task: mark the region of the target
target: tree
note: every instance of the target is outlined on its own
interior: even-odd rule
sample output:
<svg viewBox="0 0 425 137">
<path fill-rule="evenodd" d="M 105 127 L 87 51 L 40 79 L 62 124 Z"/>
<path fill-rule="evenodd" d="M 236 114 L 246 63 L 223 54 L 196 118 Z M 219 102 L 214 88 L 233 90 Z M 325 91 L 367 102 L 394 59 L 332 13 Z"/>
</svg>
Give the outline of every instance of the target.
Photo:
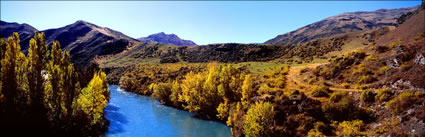
<svg viewBox="0 0 425 137">
<path fill-rule="evenodd" d="M 181 107 L 181 103 L 180 103 L 178 98 L 179 96 L 180 94 L 181 96 L 181 89 L 180 84 L 176 81 L 175 81 L 172 83 L 171 94 L 169 97 L 171 104 L 172 102 L 174 106 Z"/>
<path fill-rule="evenodd" d="M 6 49 L 4 53 L 4 58 L 2 58 L 1 62 L 2 83 L 2 90 L 4 98 L 5 101 L 7 105 L 13 105 L 17 94 L 18 83 L 17 78 L 17 70 L 19 70 L 19 64 L 17 59 L 21 52 L 19 43 L 20 41 L 18 33 L 14 32 L 12 36 L 8 38 Z"/>
<path fill-rule="evenodd" d="M 107 86 L 106 75 L 103 71 L 99 71 L 94 74 L 92 81 L 91 80 L 86 88 L 82 89 L 81 93 L 78 98 L 76 103 L 77 110 L 81 111 L 82 112 L 88 116 L 91 125 L 103 125 L 103 119 L 104 109 L 107 105 L 106 102 L 109 101 L 109 96 L 110 92 Z"/>
<path fill-rule="evenodd" d="M 273 121 L 274 115 L 274 108 L 271 103 L 267 102 L 257 102 L 246 112 L 248 113 L 244 116 L 244 120 L 243 133 L 248 137 L 259 137 L 266 136 L 270 134 L 270 124 L 271 126 Z"/>
<path fill-rule="evenodd" d="M 153 94 L 152 92 L 152 97 L 157 99 L 163 104 L 169 104 L 170 102 L 169 98 L 171 94 L 172 84 L 170 83 L 160 83 L 158 84 L 154 84 L 150 85 L 152 86 Z"/>
<path fill-rule="evenodd" d="M 217 117 L 222 120 L 226 119 L 227 117 L 228 119 L 229 113 L 229 106 L 228 101 L 229 103 L 228 99 L 225 99 L 223 103 L 220 103 L 218 107 L 217 108 L 217 113 L 218 111 Z"/>
<path fill-rule="evenodd" d="M 182 93 L 180 97 L 179 95 L 179 100 L 186 103 L 183 106 L 185 109 L 191 112 L 196 112 L 200 110 L 202 105 L 206 103 L 205 101 L 207 101 L 202 97 L 203 91 L 203 84 L 205 80 L 205 78 L 201 76 L 205 74 L 200 73 L 196 74 L 193 72 L 189 72 L 182 81 L 181 85 L 182 91 Z"/>
<path fill-rule="evenodd" d="M 27 56 L 20 51 L 19 38 L 18 32 L 9 37 L 7 43 L 3 38 L 0 41 L 0 120 L 3 128 L 3 124 L 9 126 L 4 130 L 13 129 L 23 129 L 28 130 L 31 135 L 41 136 L 46 134 L 51 135 L 67 133 L 77 133 L 70 136 L 85 136 L 89 135 L 96 136 L 103 127 L 103 109 L 109 99 L 109 95 L 108 84 L 106 80 L 106 74 L 100 71 L 95 74 L 88 87 L 82 93 L 80 90 L 78 75 L 70 59 L 70 55 L 68 51 L 62 51 L 58 41 L 53 42 L 51 54 L 49 55 L 48 47 L 45 43 L 45 37 L 43 33 L 35 32 L 35 36 L 30 40 L 28 52 Z M 12 135 L 18 135 L 28 136 L 27 133 L 19 133 L 13 132 Z M 40 126 L 35 129 L 34 126 Z"/>
<path fill-rule="evenodd" d="M 45 38 L 44 33 L 41 33 L 35 32 L 34 38 L 30 40 L 27 58 L 28 58 L 28 79 L 29 91 L 31 95 L 31 100 L 33 105 L 37 106 L 37 109 L 41 109 L 43 104 L 43 98 L 44 90 L 43 92 L 44 84 L 44 79 L 43 75 L 46 70 L 47 65 L 48 61 L 48 47 L 46 43 L 45 45 Z"/>
<path fill-rule="evenodd" d="M 242 90 L 242 96 L 241 101 L 243 106 L 247 106 L 250 102 L 251 98 L 254 96 L 255 92 L 255 90 L 253 88 L 253 79 L 251 75 L 249 74 L 245 76 L 245 80 L 243 81 Z"/>
<path fill-rule="evenodd" d="M 4 79 L 3 81 L 2 65 L 2 61 L 5 56 L 6 48 L 7 48 L 7 44 L 5 39 L 1 38 L 0 41 L 0 101 L 1 103 L 3 99 L 3 95 L 2 88 L 3 83 Z"/>
</svg>

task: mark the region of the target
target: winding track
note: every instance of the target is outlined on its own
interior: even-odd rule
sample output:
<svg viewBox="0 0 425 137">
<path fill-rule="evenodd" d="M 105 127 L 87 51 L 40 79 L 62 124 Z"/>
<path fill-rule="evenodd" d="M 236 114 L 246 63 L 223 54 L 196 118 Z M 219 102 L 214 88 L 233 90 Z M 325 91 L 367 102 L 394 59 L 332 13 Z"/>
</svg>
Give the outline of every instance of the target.
<svg viewBox="0 0 425 137">
<path fill-rule="evenodd" d="M 288 73 L 287 78 L 287 82 L 286 84 L 288 89 L 295 89 L 301 91 L 306 89 L 304 88 L 308 88 L 312 86 L 312 85 L 305 83 L 301 80 L 301 78 L 299 75 L 301 70 L 305 68 L 315 68 L 318 66 L 326 64 L 327 63 L 317 63 L 313 64 L 310 64 L 302 66 L 291 67 Z M 348 89 L 336 87 L 330 87 L 330 90 L 337 91 L 356 92 L 361 92 L 364 90 L 358 89 Z"/>
</svg>

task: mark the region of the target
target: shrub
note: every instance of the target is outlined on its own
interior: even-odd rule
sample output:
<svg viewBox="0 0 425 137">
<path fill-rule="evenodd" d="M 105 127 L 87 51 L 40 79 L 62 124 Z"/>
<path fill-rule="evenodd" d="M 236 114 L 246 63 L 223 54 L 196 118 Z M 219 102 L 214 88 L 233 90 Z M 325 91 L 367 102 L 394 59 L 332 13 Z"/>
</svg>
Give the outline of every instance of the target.
<svg viewBox="0 0 425 137">
<path fill-rule="evenodd" d="M 348 94 L 345 92 L 343 92 L 339 91 L 341 92 L 336 92 L 331 95 L 329 99 L 330 102 L 335 103 L 340 102 L 342 98 L 347 97 Z"/>
<path fill-rule="evenodd" d="M 345 82 L 340 85 L 340 86 L 346 89 L 350 88 L 350 84 Z"/>
<path fill-rule="evenodd" d="M 355 100 L 345 92 L 336 92 L 331 95 L 331 96 L 328 101 L 323 103 L 322 108 L 322 110 L 324 113 L 325 118 L 330 121 L 338 121 L 353 120 L 357 119 L 369 121 L 372 120 L 371 114 L 368 110 L 357 107 L 355 103 Z"/>
<path fill-rule="evenodd" d="M 388 48 L 390 47 L 384 46 L 377 46 L 375 51 L 379 53 L 382 53 L 390 49 Z"/>
<path fill-rule="evenodd" d="M 325 135 L 321 132 L 315 129 L 311 129 L 307 134 L 307 137 L 326 137 L 326 135 Z"/>
<path fill-rule="evenodd" d="M 345 121 L 338 124 L 337 129 L 337 133 L 336 131 L 337 136 L 364 136 L 365 134 L 360 131 L 364 130 L 364 125 L 362 120 L 354 120 L 352 121 Z"/>
<path fill-rule="evenodd" d="M 392 94 L 390 90 L 386 88 L 382 88 L 377 90 L 377 95 L 375 96 L 375 100 L 379 102 L 389 101 L 388 100 L 390 99 L 391 95 Z"/>
<path fill-rule="evenodd" d="M 379 68 L 380 72 L 380 74 L 383 74 L 387 75 L 389 68 L 388 66 L 383 66 Z"/>
<path fill-rule="evenodd" d="M 407 108 L 413 104 L 417 99 L 417 97 L 413 92 L 409 91 L 403 91 L 399 96 L 389 101 L 386 105 L 387 108 L 390 109 L 393 114 L 398 114 L 404 111 L 404 110 L 408 110 L 405 108 Z"/>
<path fill-rule="evenodd" d="M 170 101 L 169 97 L 171 94 L 172 84 L 170 83 L 160 83 L 158 84 L 151 84 L 150 88 L 152 91 L 152 97 L 157 99 L 163 104 L 168 104 Z"/>
<path fill-rule="evenodd" d="M 360 83 L 354 85 L 355 90 L 356 89 L 366 89 L 366 86 L 363 84 L 358 84 Z"/>
<path fill-rule="evenodd" d="M 270 126 L 272 123 L 274 115 L 274 108 L 271 103 L 265 102 L 257 102 L 246 112 L 248 113 L 244 116 L 244 120 L 243 133 L 248 137 L 258 137 L 265 136 L 269 134 L 270 134 Z"/>
<path fill-rule="evenodd" d="M 312 94 L 310 94 L 314 97 L 326 97 L 330 96 L 328 95 L 330 91 L 329 87 L 325 85 L 320 85 L 322 86 L 314 86 L 312 90 Z"/>
<path fill-rule="evenodd" d="M 423 39 L 424 37 L 419 35 L 419 36 L 414 37 L 413 40 L 415 41 Z"/>
<path fill-rule="evenodd" d="M 370 83 L 376 81 L 376 78 L 372 77 L 374 76 L 367 75 L 363 75 L 359 77 L 358 82 L 359 83 Z M 360 89 L 363 89 L 361 86 Z"/>
<path fill-rule="evenodd" d="M 365 60 L 370 61 L 376 61 L 378 59 L 377 56 L 373 55 L 370 55 L 366 57 Z"/>
<path fill-rule="evenodd" d="M 314 129 L 322 133 L 325 133 L 330 132 L 329 128 L 327 127 L 329 126 L 324 123 L 320 121 L 317 122 L 315 122 L 314 125 Z"/>
<path fill-rule="evenodd" d="M 369 89 L 365 90 L 364 90 L 361 95 L 361 100 L 365 102 L 374 102 L 375 100 L 375 94 L 373 90 Z"/>
<path fill-rule="evenodd" d="M 411 68 L 411 66 L 407 63 L 402 63 L 404 64 L 400 65 L 400 68 L 401 72 L 405 72 Z"/>
<path fill-rule="evenodd" d="M 398 45 L 402 45 L 403 43 L 404 42 L 399 39 L 398 41 L 394 42 L 393 42 L 388 46 L 391 48 L 393 48 Z"/>
</svg>

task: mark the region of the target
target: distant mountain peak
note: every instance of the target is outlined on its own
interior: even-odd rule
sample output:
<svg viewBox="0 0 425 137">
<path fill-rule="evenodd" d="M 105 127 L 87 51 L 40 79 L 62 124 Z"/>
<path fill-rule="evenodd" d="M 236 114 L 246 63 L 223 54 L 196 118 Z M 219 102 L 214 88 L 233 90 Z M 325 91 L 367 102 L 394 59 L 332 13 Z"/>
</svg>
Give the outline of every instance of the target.
<svg viewBox="0 0 425 137">
<path fill-rule="evenodd" d="M 193 46 L 198 45 L 192 41 L 188 40 L 186 40 L 182 39 L 175 34 L 167 34 L 164 32 L 160 32 L 144 37 L 138 38 L 138 40 L 149 43 L 159 43 L 168 45 L 185 46 Z"/>
</svg>

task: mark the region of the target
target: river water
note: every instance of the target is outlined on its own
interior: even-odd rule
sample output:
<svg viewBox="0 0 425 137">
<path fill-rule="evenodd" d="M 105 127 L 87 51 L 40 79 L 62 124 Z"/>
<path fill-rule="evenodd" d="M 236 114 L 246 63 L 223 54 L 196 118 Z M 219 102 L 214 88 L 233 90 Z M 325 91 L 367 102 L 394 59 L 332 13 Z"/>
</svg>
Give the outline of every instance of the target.
<svg viewBox="0 0 425 137">
<path fill-rule="evenodd" d="M 227 137 L 231 136 L 230 128 L 225 125 L 225 124 L 214 121 L 200 119 L 195 117 L 193 113 L 188 112 L 162 105 L 156 100 L 152 100 L 151 96 L 143 96 L 124 91 L 117 86 L 111 85 L 109 88 L 111 92 L 111 97 L 110 101 L 105 109 L 105 116 L 110 122 L 110 124 L 106 136 L 111 137 L 117 136 L 124 137 Z"/>
</svg>

